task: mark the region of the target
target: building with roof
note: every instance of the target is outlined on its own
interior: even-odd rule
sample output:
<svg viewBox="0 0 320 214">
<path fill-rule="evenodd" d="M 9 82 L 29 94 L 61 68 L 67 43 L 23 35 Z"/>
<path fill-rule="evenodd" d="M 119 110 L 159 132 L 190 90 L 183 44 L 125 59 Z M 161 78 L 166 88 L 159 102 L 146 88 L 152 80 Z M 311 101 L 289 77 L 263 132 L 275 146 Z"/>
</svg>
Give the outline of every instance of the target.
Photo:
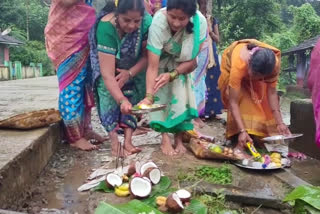
<svg viewBox="0 0 320 214">
<path fill-rule="evenodd" d="M 302 88 L 306 88 L 307 86 L 307 81 L 309 68 L 310 58 L 311 52 L 314 47 L 319 39 L 320 39 L 320 35 L 317 36 L 312 38 L 301 43 L 300 44 L 285 51 L 282 54 L 283 57 L 288 57 L 289 65 L 290 66 L 282 71 L 285 72 L 289 72 L 290 77 L 291 76 L 291 72 L 295 72 L 296 74 L 297 85 Z"/>
<path fill-rule="evenodd" d="M 7 35 L 1 35 L 0 33 L 0 66 L 3 65 L 5 65 L 5 62 L 9 62 L 10 61 L 9 46 L 10 45 L 15 45 L 15 46 L 24 44 L 23 42 L 12 37 Z"/>
</svg>

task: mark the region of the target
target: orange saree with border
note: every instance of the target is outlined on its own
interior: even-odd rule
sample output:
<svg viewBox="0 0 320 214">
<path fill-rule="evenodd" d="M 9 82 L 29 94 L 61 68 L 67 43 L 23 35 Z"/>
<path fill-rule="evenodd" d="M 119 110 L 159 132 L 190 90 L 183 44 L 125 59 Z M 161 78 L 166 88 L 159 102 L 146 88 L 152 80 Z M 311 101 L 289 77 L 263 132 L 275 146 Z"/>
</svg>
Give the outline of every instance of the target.
<svg viewBox="0 0 320 214">
<path fill-rule="evenodd" d="M 221 68 L 221 75 L 218 82 L 218 86 L 221 91 L 222 100 L 225 107 L 228 109 L 229 105 L 229 87 L 240 91 L 239 104 L 241 117 L 243 121 L 245 128 L 248 133 L 259 137 L 263 137 L 278 134 L 276 123 L 269 104 L 267 93 L 268 87 L 276 87 L 279 73 L 280 72 L 281 52 L 274 47 L 253 39 L 247 39 L 245 40 L 236 41 L 225 50 L 222 57 Z M 269 48 L 275 53 L 276 59 L 276 65 L 273 72 L 262 81 L 251 81 L 248 72 L 248 63 L 241 59 L 240 54 L 242 48 L 250 43 L 254 44 L 262 48 Z M 229 109 L 228 114 L 226 136 L 229 138 L 239 133 L 239 129 Z M 262 100 L 261 103 L 254 102 L 254 97 Z"/>
</svg>

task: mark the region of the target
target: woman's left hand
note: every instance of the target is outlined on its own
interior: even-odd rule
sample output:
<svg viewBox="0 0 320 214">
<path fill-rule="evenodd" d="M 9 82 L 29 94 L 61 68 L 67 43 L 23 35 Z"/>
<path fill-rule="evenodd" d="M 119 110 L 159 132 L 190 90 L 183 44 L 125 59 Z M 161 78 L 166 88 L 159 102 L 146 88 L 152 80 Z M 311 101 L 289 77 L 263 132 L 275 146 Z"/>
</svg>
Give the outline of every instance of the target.
<svg viewBox="0 0 320 214">
<path fill-rule="evenodd" d="M 124 85 L 130 78 L 130 74 L 128 70 L 122 69 L 117 69 L 117 73 L 118 71 L 119 73 L 116 77 L 116 82 L 117 80 L 120 90 Z"/>
<path fill-rule="evenodd" d="M 170 82 L 170 73 L 164 73 L 162 74 L 161 74 L 155 79 L 156 83 L 154 87 L 154 94 L 156 94 L 160 88 L 161 88 L 166 85 L 166 84 Z"/>
<path fill-rule="evenodd" d="M 287 136 L 291 135 L 291 133 L 287 126 L 283 123 L 279 124 L 278 123 L 277 128 L 279 133 L 285 136 Z"/>
</svg>

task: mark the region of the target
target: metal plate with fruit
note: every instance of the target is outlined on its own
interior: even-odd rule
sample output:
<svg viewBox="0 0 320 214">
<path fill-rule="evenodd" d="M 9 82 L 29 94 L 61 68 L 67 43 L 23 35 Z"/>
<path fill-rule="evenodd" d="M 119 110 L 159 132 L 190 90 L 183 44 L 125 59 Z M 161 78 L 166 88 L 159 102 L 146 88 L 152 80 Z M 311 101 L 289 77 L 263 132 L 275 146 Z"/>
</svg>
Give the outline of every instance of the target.
<svg viewBox="0 0 320 214">
<path fill-rule="evenodd" d="M 272 170 L 279 169 L 287 167 L 289 167 L 291 163 L 289 159 L 283 157 L 278 153 L 273 153 L 269 155 L 263 155 L 259 158 L 253 159 L 255 158 L 249 159 L 247 159 L 236 161 L 233 163 L 236 165 L 243 168 L 258 170 Z"/>
<path fill-rule="evenodd" d="M 137 105 L 132 108 L 132 111 L 131 109 L 132 114 L 147 114 L 151 112 L 158 111 L 165 109 L 167 106 L 168 105 L 160 104 L 154 104 L 150 105 L 140 104 L 142 105 Z"/>
</svg>

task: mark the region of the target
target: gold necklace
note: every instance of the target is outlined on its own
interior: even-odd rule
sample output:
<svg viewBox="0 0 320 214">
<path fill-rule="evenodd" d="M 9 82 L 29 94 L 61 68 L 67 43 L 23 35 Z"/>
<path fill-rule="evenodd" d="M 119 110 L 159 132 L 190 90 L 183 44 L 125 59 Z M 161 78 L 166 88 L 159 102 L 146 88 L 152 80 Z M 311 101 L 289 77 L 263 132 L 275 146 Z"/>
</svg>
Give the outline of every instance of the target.
<svg viewBox="0 0 320 214">
<path fill-rule="evenodd" d="M 253 89 L 252 79 L 250 75 L 250 86 L 251 98 L 254 102 L 256 104 L 261 104 L 264 98 L 265 93 L 262 89 L 262 95 L 261 99 L 259 99 L 257 94 L 256 93 Z M 264 81 L 264 80 L 265 79 L 261 80 Z"/>
</svg>

